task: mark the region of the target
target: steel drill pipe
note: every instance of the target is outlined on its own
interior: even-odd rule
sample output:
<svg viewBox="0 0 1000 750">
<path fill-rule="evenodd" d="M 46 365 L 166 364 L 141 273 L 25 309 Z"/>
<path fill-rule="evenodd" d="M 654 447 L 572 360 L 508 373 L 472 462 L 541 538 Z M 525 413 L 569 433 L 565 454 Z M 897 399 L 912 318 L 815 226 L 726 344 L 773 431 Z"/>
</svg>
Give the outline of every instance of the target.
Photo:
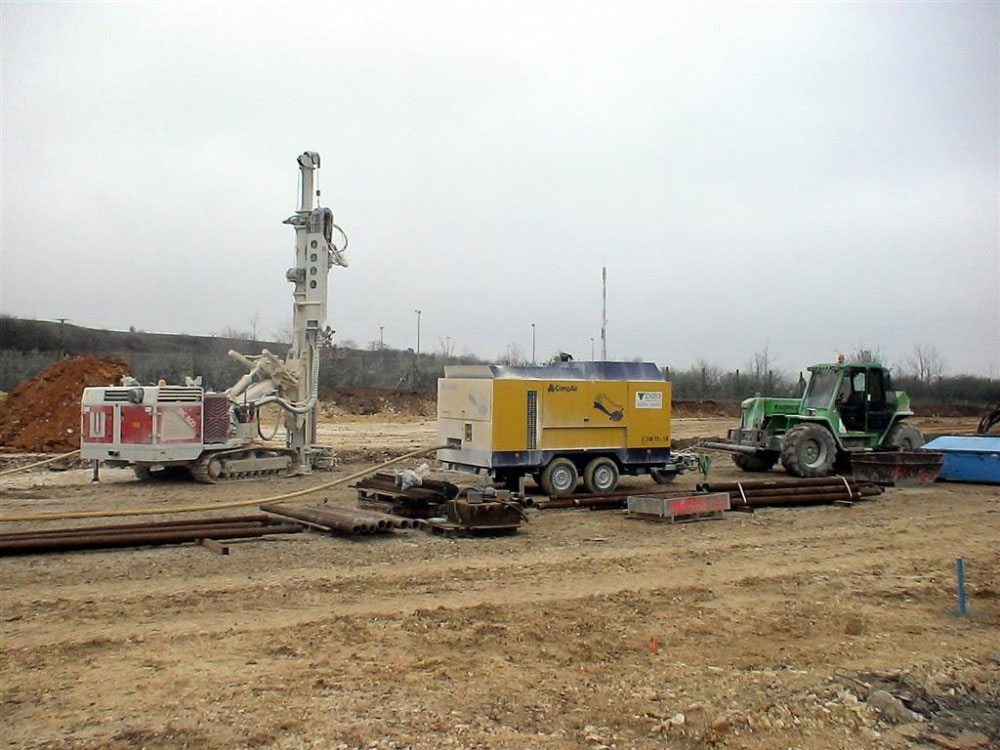
<svg viewBox="0 0 1000 750">
<path fill-rule="evenodd" d="M 846 488 L 842 483 L 839 487 L 831 486 L 819 486 L 796 488 L 771 488 L 752 490 L 744 489 L 742 494 L 748 497 L 753 496 L 768 496 L 817 494 L 821 493 L 826 494 L 837 492 L 847 493 L 856 491 L 860 485 L 852 485 Z M 739 490 L 722 490 L 736 496 L 742 495 Z"/>
<path fill-rule="evenodd" d="M 855 501 L 879 495 L 877 491 L 865 490 L 867 491 L 852 492 L 849 496 L 846 492 L 830 493 L 814 493 L 798 495 L 755 496 L 747 495 L 745 499 L 738 494 L 730 494 L 730 502 L 733 507 L 756 507 L 817 504 L 827 504 L 838 501 Z"/>
<path fill-rule="evenodd" d="M 318 509 L 314 507 L 295 508 L 275 504 L 260 506 L 261 510 L 281 516 L 299 520 L 334 531 L 352 534 L 374 533 L 380 528 L 378 523 L 361 515 L 361 511 L 346 509 L 328 508 Z M 387 529 L 383 522 L 381 529 Z"/>
<path fill-rule="evenodd" d="M 843 486 L 844 480 L 853 481 L 850 477 L 830 476 L 831 477 L 774 479 L 718 482 L 708 482 L 699 484 L 697 489 L 712 492 L 738 490 L 742 486 L 743 490 L 763 488 L 783 488 L 812 486 L 835 485 Z"/>
<path fill-rule="evenodd" d="M 411 526 L 408 519 L 376 511 L 364 509 L 354 509 L 350 511 L 362 517 L 367 517 L 384 524 L 389 527 L 402 528 L 410 528 Z"/>
<path fill-rule="evenodd" d="M 844 482 L 834 485 L 809 485 L 801 487 L 767 487 L 751 488 L 745 487 L 741 489 L 719 490 L 730 494 L 759 495 L 804 494 L 814 493 L 853 492 L 863 487 L 881 492 L 881 488 L 869 482 L 850 482 L 845 484 Z"/>
<path fill-rule="evenodd" d="M 587 493 L 575 493 L 557 498 L 559 500 L 580 500 L 612 498 L 625 498 L 632 496 L 640 495 L 650 497 L 689 496 L 695 492 L 689 489 L 655 490 L 646 491 L 642 490 L 634 489 L 597 494 Z"/>
<path fill-rule="evenodd" d="M 263 514 L 250 515 L 142 523 L 113 525 L 66 527 L 51 529 L 27 530 L 0 534 L 0 540 L 12 540 L 20 538 L 36 538 L 44 536 L 58 536 L 85 535 L 99 533 L 125 533 L 167 530 L 181 530 L 187 528 L 207 528 L 214 525 L 253 524 L 261 525 L 278 523 L 277 519 Z"/>
<path fill-rule="evenodd" d="M 175 530 L 143 531 L 118 534 L 108 533 L 88 535 L 46 536 L 6 541 L 0 544 L 0 556 L 93 549 L 103 549 L 189 543 L 204 539 L 232 539 L 257 537 L 272 534 L 297 533 L 303 530 L 302 525 L 289 523 L 264 525 L 254 524 L 237 525 L 226 527 L 211 527 Z"/>
</svg>

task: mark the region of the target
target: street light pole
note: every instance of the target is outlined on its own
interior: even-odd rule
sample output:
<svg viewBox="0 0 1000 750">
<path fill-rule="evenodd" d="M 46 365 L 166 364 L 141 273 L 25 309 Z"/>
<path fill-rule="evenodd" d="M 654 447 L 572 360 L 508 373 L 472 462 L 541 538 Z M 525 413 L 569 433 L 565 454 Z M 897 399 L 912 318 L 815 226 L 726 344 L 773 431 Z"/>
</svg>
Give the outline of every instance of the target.
<svg viewBox="0 0 1000 750">
<path fill-rule="evenodd" d="M 532 365 L 536 365 L 536 324 L 531 322 L 532 336 Z"/>
<path fill-rule="evenodd" d="M 591 347 L 591 361 L 593 361 L 595 357 L 595 341 L 594 337 L 590 337 Z"/>
<path fill-rule="evenodd" d="M 414 311 L 417 315 L 417 332 L 416 353 L 419 357 L 420 351 L 420 338 L 421 316 L 421 310 L 418 309 Z"/>
</svg>

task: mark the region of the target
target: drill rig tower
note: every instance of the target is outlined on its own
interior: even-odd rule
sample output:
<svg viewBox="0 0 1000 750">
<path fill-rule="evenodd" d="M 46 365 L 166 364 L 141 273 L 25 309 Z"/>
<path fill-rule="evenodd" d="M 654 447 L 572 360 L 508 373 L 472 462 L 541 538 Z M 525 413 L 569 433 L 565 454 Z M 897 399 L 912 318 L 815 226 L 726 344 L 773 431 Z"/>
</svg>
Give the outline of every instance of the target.
<svg viewBox="0 0 1000 750">
<path fill-rule="evenodd" d="M 308 151 L 298 157 L 302 194 L 298 210 L 283 222 L 292 226 L 296 234 L 295 264 L 285 275 L 293 285 L 293 341 L 285 361 L 264 348 L 259 355 L 228 354 L 248 368 L 247 373 L 223 393 L 203 393 L 199 382 L 189 379 L 185 386 L 142 386 L 132 378 L 119 387 L 85 389 L 82 406 L 81 456 L 113 465 L 131 465 L 140 478 L 169 467 L 186 467 L 197 481 L 211 482 L 264 475 L 308 474 L 323 454 L 316 442 L 320 348 L 326 323 L 329 270 L 335 265 L 345 267 L 346 234 L 335 224 L 331 209 L 317 206 L 316 173 L 320 166 L 320 154 Z M 261 444 L 260 408 L 272 403 L 282 407 L 287 446 L 283 449 Z M 335 246 L 334 229 L 343 240 L 343 247 Z"/>
</svg>

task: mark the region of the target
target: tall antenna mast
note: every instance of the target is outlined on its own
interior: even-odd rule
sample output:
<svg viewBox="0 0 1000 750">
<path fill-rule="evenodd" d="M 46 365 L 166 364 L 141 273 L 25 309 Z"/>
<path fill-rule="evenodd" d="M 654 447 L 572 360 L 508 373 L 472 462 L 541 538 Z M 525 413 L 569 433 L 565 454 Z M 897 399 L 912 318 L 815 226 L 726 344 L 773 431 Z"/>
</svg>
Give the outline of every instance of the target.
<svg viewBox="0 0 1000 750">
<path fill-rule="evenodd" d="M 606 266 L 602 266 L 602 309 L 601 330 L 600 334 L 601 342 L 601 360 L 607 360 L 606 339 L 606 325 L 607 321 L 606 314 L 606 285 L 607 279 Z"/>
</svg>

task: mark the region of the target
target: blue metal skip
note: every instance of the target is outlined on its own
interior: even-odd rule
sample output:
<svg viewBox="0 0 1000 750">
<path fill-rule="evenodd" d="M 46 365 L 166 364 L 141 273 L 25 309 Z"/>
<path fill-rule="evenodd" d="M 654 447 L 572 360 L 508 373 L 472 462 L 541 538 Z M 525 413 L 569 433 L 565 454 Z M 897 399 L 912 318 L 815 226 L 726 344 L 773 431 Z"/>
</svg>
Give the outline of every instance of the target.
<svg viewBox="0 0 1000 750">
<path fill-rule="evenodd" d="M 921 448 L 931 451 L 944 453 L 943 466 L 937 479 L 942 480 L 994 484 L 1000 484 L 1000 436 L 985 435 L 973 436 L 941 436 L 927 443 Z"/>
</svg>

